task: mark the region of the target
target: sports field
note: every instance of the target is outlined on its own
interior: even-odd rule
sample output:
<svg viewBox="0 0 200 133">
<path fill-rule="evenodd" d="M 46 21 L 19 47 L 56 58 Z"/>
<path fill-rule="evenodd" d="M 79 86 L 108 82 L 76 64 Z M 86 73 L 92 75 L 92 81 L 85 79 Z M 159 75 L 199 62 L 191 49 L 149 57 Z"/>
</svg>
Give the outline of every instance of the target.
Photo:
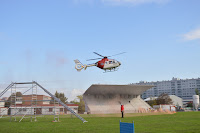
<svg viewBox="0 0 200 133">
<path fill-rule="evenodd" d="M 100 115 L 81 115 L 89 122 L 85 123 L 74 117 L 72 119 L 70 115 L 66 115 L 60 116 L 60 122 L 50 122 L 53 120 L 53 116 L 49 116 L 39 117 L 37 122 L 30 122 L 30 119 L 25 119 L 21 122 L 9 122 L 9 118 L 0 118 L 0 133 L 119 133 L 119 119 L 123 122 L 130 122 L 134 121 L 135 125 L 135 132 L 138 133 L 200 133 L 200 112 L 178 112 L 180 113 L 170 114 L 128 114 L 122 119 L 120 118 L 120 114 Z M 20 120 L 20 117 L 16 119 Z"/>
</svg>

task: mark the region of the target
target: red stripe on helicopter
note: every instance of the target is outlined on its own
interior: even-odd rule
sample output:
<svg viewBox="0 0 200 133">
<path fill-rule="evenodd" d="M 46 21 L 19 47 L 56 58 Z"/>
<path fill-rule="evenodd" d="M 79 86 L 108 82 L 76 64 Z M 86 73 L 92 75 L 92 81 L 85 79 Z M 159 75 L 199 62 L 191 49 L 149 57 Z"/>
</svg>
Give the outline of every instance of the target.
<svg viewBox="0 0 200 133">
<path fill-rule="evenodd" d="M 107 60 L 109 59 L 105 58 L 103 59 L 99 61 L 98 62 L 97 68 L 98 67 L 102 69 L 104 68 L 104 65 L 106 61 L 109 61 Z"/>
</svg>

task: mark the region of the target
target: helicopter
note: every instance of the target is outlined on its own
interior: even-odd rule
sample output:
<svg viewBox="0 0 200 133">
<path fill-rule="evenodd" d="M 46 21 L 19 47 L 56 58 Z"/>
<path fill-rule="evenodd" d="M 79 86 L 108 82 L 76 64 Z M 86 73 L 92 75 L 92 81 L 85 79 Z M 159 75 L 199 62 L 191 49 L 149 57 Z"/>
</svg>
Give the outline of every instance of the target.
<svg viewBox="0 0 200 133">
<path fill-rule="evenodd" d="M 112 57 L 110 56 L 103 56 L 103 55 L 96 53 L 98 52 L 92 52 L 95 54 L 101 57 L 102 58 L 90 59 L 85 61 L 96 60 L 100 59 L 102 60 L 95 62 L 97 63 L 91 64 L 83 65 L 78 59 L 74 60 L 75 64 L 75 68 L 77 71 L 81 71 L 84 68 L 86 71 L 87 67 L 90 67 L 95 66 L 101 69 L 105 70 L 105 72 L 110 72 L 118 70 L 116 69 L 122 64 L 118 61 L 113 59 L 108 59 L 108 57 Z M 118 54 L 112 55 L 113 56 L 114 56 L 126 53 L 127 52 L 123 52 Z M 108 70 L 110 71 L 107 71 Z"/>
</svg>

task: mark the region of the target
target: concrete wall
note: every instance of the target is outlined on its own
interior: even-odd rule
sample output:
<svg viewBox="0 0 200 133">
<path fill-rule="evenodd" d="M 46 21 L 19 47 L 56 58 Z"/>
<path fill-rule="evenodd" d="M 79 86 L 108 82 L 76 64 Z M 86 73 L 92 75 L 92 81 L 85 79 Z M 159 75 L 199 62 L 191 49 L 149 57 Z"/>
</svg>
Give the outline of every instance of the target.
<svg viewBox="0 0 200 133">
<path fill-rule="evenodd" d="M 124 109 L 125 113 L 137 113 L 142 109 L 149 110 L 147 109 L 151 108 L 148 104 L 141 99 L 139 95 L 138 97 L 132 96 L 128 97 L 127 95 L 121 95 L 123 97 L 120 97 L 120 95 L 116 95 L 114 97 L 110 96 L 110 98 L 106 98 L 102 96 L 92 96 L 84 97 L 84 101 L 86 102 L 86 112 L 93 114 L 104 114 L 117 113 L 121 113 L 121 104 L 125 105 L 124 106 Z"/>
<path fill-rule="evenodd" d="M 141 109 L 144 112 L 148 110 L 151 108 L 148 104 L 141 99 L 139 94 L 143 93 L 146 90 L 152 87 L 152 86 L 142 86 L 135 85 L 137 86 L 131 85 L 93 85 L 84 93 L 83 98 L 85 102 L 85 111 L 91 114 L 104 114 L 117 113 L 121 113 L 121 104 L 124 105 L 124 109 L 125 113 L 136 113 L 141 112 Z"/>
</svg>

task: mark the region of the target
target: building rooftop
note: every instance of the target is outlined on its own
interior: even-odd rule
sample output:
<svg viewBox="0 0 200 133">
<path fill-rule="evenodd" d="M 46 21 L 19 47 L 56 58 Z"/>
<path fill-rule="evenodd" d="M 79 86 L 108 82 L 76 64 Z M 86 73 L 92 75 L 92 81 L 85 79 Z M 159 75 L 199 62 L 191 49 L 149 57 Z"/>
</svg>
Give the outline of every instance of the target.
<svg viewBox="0 0 200 133">
<path fill-rule="evenodd" d="M 151 82 L 145 81 L 141 81 L 138 83 L 149 83 L 162 82 L 167 82 L 176 81 L 189 80 L 194 80 L 199 79 L 200 80 L 199 76 L 198 78 L 185 79 L 175 78 L 173 76 L 172 80 L 168 80 L 154 81 L 149 81 Z M 135 84 L 139 84 L 137 83 L 132 83 Z"/>
</svg>

